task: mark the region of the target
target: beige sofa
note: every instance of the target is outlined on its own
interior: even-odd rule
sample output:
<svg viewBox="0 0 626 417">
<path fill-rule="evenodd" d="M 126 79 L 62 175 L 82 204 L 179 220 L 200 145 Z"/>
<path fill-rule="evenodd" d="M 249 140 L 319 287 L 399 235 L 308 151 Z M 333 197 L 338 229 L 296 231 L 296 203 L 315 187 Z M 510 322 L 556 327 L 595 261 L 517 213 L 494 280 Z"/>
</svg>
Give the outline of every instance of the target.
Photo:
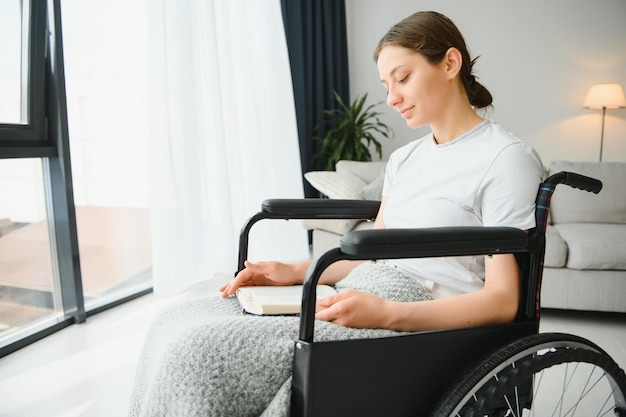
<svg viewBox="0 0 626 417">
<path fill-rule="evenodd" d="M 546 236 L 547 243 L 542 292 L 542 307 L 547 308 L 617 312 L 626 312 L 626 163 L 600 163 L 555 161 L 548 167 L 548 174 L 561 171 L 570 171 L 600 179 L 604 184 L 603 190 L 597 195 L 559 185 L 551 200 L 550 221 Z M 380 199 L 385 162 L 368 162 L 340 161 L 336 166 L 336 171 L 314 172 L 307 173 L 305 177 L 324 196 L 329 198 L 368 199 Z M 312 253 L 315 258 L 334 246 L 338 246 L 341 236 L 348 231 L 371 228 L 372 223 L 352 220 L 308 220 L 303 223 L 304 227 L 312 231 Z"/>
<path fill-rule="evenodd" d="M 549 174 L 560 171 L 569 171 L 599 179 L 603 182 L 603 189 L 598 195 L 584 192 L 565 186 L 558 186 L 552 198 L 550 208 L 550 225 L 547 230 L 546 239 L 546 252 L 542 290 L 542 307 L 583 310 L 626 312 L 626 163 L 591 163 L 555 161 L 549 167 Z"/>
</svg>

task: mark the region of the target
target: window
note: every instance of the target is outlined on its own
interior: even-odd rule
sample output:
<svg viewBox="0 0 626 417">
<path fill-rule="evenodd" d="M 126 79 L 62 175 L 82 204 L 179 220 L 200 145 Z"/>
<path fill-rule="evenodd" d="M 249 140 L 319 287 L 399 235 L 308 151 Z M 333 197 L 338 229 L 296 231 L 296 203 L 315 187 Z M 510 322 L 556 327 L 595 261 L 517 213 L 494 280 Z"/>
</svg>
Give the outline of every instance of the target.
<svg viewBox="0 0 626 417">
<path fill-rule="evenodd" d="M 56 270 L 53 266 L 54 252 L 50 237 L 50 225 L 47 219 L 45 190 L 41 159 L 0 159 L 0 193 L 3 197 L 0 201 L 0 339 L 4 339 L 7 343 L 50 323 L 55 324 L 62 319 L 62 307 L 60 301 L 59 281 L 55 275 Z"/>
<path fill-rule="evenodd" d="M 15 0 L 0 1 L 0 47 L 3 53 L 3 58 L 0 62 L 0 145 L 3 145 L 4 155 L 30 156 L 47 151 L 33 148 L 45 146 L 44 117 L 44 69 L 46 24 L 45 19 L 46 6 L 40 2 L 34 2 Z M 29 147 L 30 151 L 16 148 Z"/>
<path fill-rule="evenodd" d="M 28 33 L 28 19 L 22 19 L 22 10 L 18 1 L 2 1 L 0 5 L 0 48 L 3 52 L 3 58 L 0 62 L 0 105 L 0 123 L 22 124 L 27 123 L 27 111 L 22 107 L 27 104 L 28 88 L 28 77 L 21 73 L 27 62 L 29 48 L 27 38 L 22 40 L 22 32 Z"/>
<path fill-rule="evenodd" d="M 148 170 L 149 143 L 147 136 L 147 1 L 135 2 L 63 1 L 63 7 L 68 66 L 64 67 L 64 45 L 60 44 L 60 1 L 5 0 L 0 3 L 0 46 L 4 52 L 0 65 L 0 260 L 0 357 L 63 327 L 84 320 L 86 316 L 151 290 L 151 245 Z M 119 9 L 126 11 L 120 18 Z"/>
<path fill-rule="evenodd" d="M 115 0 L 104 2 L 97 0 L 64 0 L 62 4 L 65 76 L 73 187 L 84 298 L 87 311 L 120 297 L 151 287 L 152 252 L 150 218 L 150 195 L 148 119 L 149 106 L 148 95 L 148 1 L 135 1 Z"/>
</svg>

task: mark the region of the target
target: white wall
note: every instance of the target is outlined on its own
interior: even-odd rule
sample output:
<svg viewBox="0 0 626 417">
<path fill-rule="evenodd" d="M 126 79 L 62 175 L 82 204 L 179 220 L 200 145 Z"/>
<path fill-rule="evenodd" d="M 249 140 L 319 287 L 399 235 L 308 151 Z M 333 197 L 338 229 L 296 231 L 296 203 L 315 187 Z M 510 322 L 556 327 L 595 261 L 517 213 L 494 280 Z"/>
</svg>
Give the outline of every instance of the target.
<svg viewBox="0 0 626 417">
<path fill-rule="evenodd" d="M 467 1 L 449 0 L 346 0 L 348 32 L 351 93 L 353 97 L 366 92 L 372 103 L 386 100 L 371 55 L 379 39 L 393 24 L 412 13 L 421 10 L 435 10 L 451 17 L 463 34 L 473 56 L 481 56 L 474 68 L 478 78 L 491 92 L 494 98 L 494 109 L 490 117 L 536 148 L 546 165 L 552 160 L 597 161 L 599 157 L 601 120 L 601 110 L 582 109 L 582 104 L 590 84 L 602 82 L 618 82 L 626 89 L 626 0 L 528 0 L 524 1 L 480 0 Z M 603 161 L 626 161 L 626 109 L 607 110 L 604 140 Z M 428 132 L 427 127 L 412 131 L 395 112 L 383 105 L 378 108 L 386 113 L 384 120 L 393 127 L 397 138 L 384 144 L 384 159 L 394 149 Z"/>
</svg>

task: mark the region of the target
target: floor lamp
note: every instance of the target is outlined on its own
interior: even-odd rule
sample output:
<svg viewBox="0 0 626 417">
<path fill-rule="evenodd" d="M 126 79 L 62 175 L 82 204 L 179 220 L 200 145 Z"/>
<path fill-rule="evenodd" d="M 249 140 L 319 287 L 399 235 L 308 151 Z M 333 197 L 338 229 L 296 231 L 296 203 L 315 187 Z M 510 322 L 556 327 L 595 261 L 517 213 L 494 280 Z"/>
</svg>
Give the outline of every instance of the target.
<svg viewBox="0 0 626 417">
<path fill-rule="evenodd" d="M 620 84 L 612 83 L 606 83 L 604 84 L 596 84 L 592 85 L 585 99 L 583 107 L 593 109 L 602 109 L 602 125 L 601 132 L 600 155 L 600 163 L 602 160 L 603 142 L 605 118 L 606 109 L 617 109 L 626 107 L 626 98 Z"/>
</svg>

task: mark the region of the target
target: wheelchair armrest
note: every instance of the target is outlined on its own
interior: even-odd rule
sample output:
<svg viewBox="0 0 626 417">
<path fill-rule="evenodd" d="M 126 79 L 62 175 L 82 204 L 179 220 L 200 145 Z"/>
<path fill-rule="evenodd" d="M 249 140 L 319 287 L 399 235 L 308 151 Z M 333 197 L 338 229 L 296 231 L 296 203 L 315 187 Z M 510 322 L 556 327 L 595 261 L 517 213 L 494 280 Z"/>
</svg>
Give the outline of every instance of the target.
<svg viewBox="0 0 626 417">
<path fill-rule="evenodd" d="M 341 240 L 341 249 L 343 253 L 365 259 L 411 258 L 437 256 L 456 256 L 481 254 L 507 253 L 526 248 L 527 242 L 527 236 L 525 232 L 516 228 L 498 227 L 447 227 L 439 228 L 365 230 L 349 232 Z"/>
<path fill-rule="evenodd" d="M 244 268 L 244 262 L 247 258 L 250 230 L 255 223 L 264 219 L 354 219 L 372 220 L 376 218 L 380 204 L 380 201 L 362 200 L 318 199 L 270 199 L 263 201 L 261 211 L 249 218 L 242 228 L 239 237 L 239 249 L 237 273 Z"/>
<path fill-rule="evenodd" d="M 528 236 L 523 230 L 507 227 L 441 227 L 439 228 L 402 229 L 365 230 L 349 232 L 342 238 L 340 247 L 329 251 L 313 262 L 307 273 L 304 281 L 300 328 L 300 341 L 313 342 L 316 293 L 315 288 L 323 271 L 334 262 L 341 260 L 359 260 L 413 258 L 475 255 L 523 252 L 528 250 Z"/>
<path fill-rule="evenodd" d="M 263 201 L 262 206 L 262 212 L 266 213 L 274 218 L 307 219 L 375 219 L 380 205 L 380 201 L 362 200 L 320 199 L 309 198 L 307 199 L 271 199 Z"/>
</svg>

